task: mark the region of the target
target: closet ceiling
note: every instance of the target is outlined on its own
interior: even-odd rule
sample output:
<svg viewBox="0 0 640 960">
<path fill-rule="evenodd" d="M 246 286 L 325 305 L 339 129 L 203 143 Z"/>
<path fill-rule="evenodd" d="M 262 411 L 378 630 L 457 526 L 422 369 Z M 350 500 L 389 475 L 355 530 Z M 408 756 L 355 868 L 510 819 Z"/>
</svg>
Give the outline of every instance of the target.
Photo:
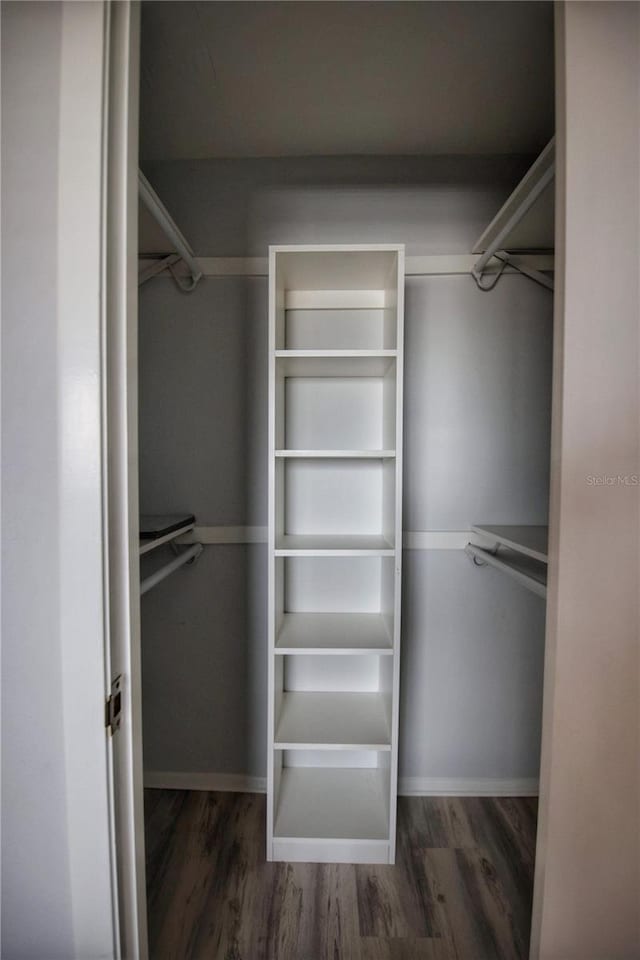
<svg viewBox="0 0 640 960">
<path fill-rule="evenodd" d="M 145 1 L 142 8 L 141 157 L 143 165 L 174 159 L 324 155 L 457 154 L 537 153 L 553 133 L 553 5 L 543 2 L 190 2 Z"/>
</svg>

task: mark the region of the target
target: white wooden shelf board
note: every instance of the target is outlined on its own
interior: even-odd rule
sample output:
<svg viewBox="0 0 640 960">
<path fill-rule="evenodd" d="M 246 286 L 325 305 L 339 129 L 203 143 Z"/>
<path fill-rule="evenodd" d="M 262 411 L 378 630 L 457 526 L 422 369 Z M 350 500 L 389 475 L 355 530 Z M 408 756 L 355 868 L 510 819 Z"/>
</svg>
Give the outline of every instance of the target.
<svg viewBox="0 0 640 960">
<path fill-rule="evenodd" d="M 384 695 L 377 693 L 355 693 L 311 692 L 283 692 L 280 714 L 276 727 L 275 742 L 276 749 L 357 749 L 390 750 L 390 734 Z"/>
<path fill-rule="evenodd" d="M 320 459 L 393 459 L 395 456 L 395 450 L 386 449 L 384 450 L 345 450 L 335 449 L 331 450 L 297 449 L 282 449 L 274 451 L 277 458 Z"/>
<path fill-rule="evenodd" d="M 320 768 L 285 768 L 282 772 L 279 792 L 274 834 L 276 838 L 308 838 L 330 840 L 389 840 L 389 827 L 386 792 L 388 787 L 384 771 L 376 769 Z"/>
<path fill-rule="evenodd" d="M 397 359 L 397 350 L 384 350 L 380 351 L 368 350 L 325 351 L 319 350 L 284 350 L 275 352 L 277 370 L 285 377 L 384 377 Z"/>
<path fill-rule="evenodd" d="M 396 553 L 393 545 L 384 537 L 380 535 L 327 535 L 305 534 L 285 534 L 276 539 L 275 556 L 392 556 Z"/>
<path fill-rule="evenodd" d="M 319 655 L 326 654 L 339 655 L 371 654 L 392 655 L 392 644 L 384 617 L 380 614 L 328 613 L 285 613 L 277 638 L 275 650 L 276 655 L 299 654 Z"/>
<path fill-rule="evenodd" d="M 194 523 L 191 522 L 160 537 L 153 539 L 145 538 L 139 540 L 139 555 L 142 556 L 147 554 L 161 546 L 171 542 L 182 536 L 187 534 L 194 530 Z"/>
<path fill-rule="evenodd" d="M 552 138 L 472 248 L 472 253 L 482 253 L 498 241 L 500 249 L 513 250 L 554 249 L 554 187 L 555 165 L 555 138 Z"/>
<path fill-rule="evenodd" d="M 509 547 L 540 562 L 547 563 L 548 559 L 548 526 L 473 524 L 471 530 L 484 538 L 495 541 L 495 543 Z"/>
<path fill-rule="evenodd" d="M 484 563 L 506 574 L 539 596 L 546 598 L 547 566 L 532 557 L 505 547 L 497 554 L 473 545 L 469 545 L 468 549 L 480 563 Z"/>
<path fill-rule="evenodd" d="M 285 298 L 284 307 L 285 311 L 320 311 L 324 312 L 341 311 L 383 311 L 386 305 L 385 291 L 380 289 L 354 290 L 324 290 L 290 290 L 285 292 Z"/>
</svg>

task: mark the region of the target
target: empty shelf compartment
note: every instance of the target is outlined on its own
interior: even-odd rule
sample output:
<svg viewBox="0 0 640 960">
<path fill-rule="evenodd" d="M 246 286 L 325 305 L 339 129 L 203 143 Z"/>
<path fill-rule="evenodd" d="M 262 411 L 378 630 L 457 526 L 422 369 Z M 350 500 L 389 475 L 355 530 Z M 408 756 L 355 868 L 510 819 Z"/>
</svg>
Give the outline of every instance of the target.
<svg viewBox="0 0 640 960">
<path fill-rule="evenodd" d="M 351 290 L 347 291 L 301 291 L 287 296 L 289 306 L 285 311 L 285 348 L 292 349 L 377 349 L 395 346 L 394 339 L 393 317 L 384 307 L 384 291 L 378 290 L 363 291 Z"/>
<path fill-rule="evenodd" d="M 373 840 L 389 840 L 388 802 L 389 798 L 389 779 L 387 770 L 378 769 L 286 767 L 282 770 L 278 793 L 274 835 L 279 838 L 299 838 Z"/>
<path fill-rule="evenodd" d="M 275 745 L 277 749 L 365 749 L 390 750 L 390 729 L 386 696 L 379 693 L 335 693 L 306 692 L 283 692 L 279 717 L 276 724 Z"/>
<path fill-rule="evenodd" d="M 284 613 L 276 643 L 276 654 L 296 653 L 317 654 L 329 653 L 336 654 L 362 654 L 371 652 L 385 654 L 392 654 L 392 643 L 385 618 L 382 614 L 364 613 Z"/>
</svg>

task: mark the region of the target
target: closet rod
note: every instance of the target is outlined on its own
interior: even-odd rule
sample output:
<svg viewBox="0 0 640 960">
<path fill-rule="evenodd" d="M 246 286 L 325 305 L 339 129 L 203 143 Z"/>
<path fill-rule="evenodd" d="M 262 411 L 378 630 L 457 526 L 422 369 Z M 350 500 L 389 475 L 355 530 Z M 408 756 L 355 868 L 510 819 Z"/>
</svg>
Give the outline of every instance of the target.
<svg viewBox="0 0 640 960">
<path fill-rule="evenodd" d="M 173 560 L 148 577 L 141 581 L 140 592 L 143 595 L 175 571 L 185 564 L 198 558 L 203 551 L 203 547 L 201 543 L 196 543 Z"/>
<path fill-rule="evenodd" d="M 150 214 L 154 218 L 181 258 L 187 265 L 191 274 L 191 282 L 190 286 L 185 286 L 182 281 L 172 270 L 172 274 L 183 290 L 188 291 L 193 289 L 202 276 L 202 272 L 191 248 L 164 206 L 153 188 L 139 168 L 138 177 L 139 197 Z"/>
<path fill-rule="evenodd" d="M 465 275 L 472 274 L 477 258 L 474 254 L 452 254 L 448 255 L 410 255 L 406 257 L 405 277 L 431 276 Z M 231 276 L 260 277 L 268 275 L 268 258 L 252 257 L 203 257 L 197 259 L 198 268 L 204 277 L 212 279 Z M 518 254 L 510 254 L 510 262 L 505 268 L 508 273 L 521 272 L 524 267 L 544 271 L 554 271 L 554 258 L 552 254 Z M 501 267 L 500 261 L 495 259 L 488 264 L 487 270 L 494 272 Z"/>
</svg>

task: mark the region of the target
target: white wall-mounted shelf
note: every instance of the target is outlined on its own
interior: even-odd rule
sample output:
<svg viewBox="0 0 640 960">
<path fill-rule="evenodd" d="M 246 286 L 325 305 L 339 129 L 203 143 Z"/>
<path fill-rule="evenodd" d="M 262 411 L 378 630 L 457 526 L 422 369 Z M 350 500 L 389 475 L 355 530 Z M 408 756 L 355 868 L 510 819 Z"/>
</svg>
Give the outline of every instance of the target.
<svg viewBox="0 0 640 960">
<path fill-rule="evenodd" d="M 475 524 L 470 529 L 488 540 L 493 540 L 495 544 L 503 545 L 543 563 L 547 563 L 548 557 L 548 527 L 541 525 L 509 525 Z"/>
<path fill-rule="evenodd" d="M 191 515 L 177 514 L 179 515 L 141 515 L 140 520 L 140 531 L 139 554 L 141 558 L 147 555 L 152 551 L 164 545 L 175 542 L 181 537 L 193 531 L 195 526 L 195 517 Z M 203 548 L 201 543 L 197 542 L 190 545 L 162 567 L 140 581 L 140 595 L 144 595 L 185 564 L 195 562 L 201 555 Z"/>
<path fill-rule="evenodd" d="M 512 251 L 533 250 L 554 250 L 554 189 L 555 167 L 555 137 L 553 137 L 513 191 L 471 249 L 474 254 L 503 249 Z"/>
<path fill-rule="evenodd" d="M 400 246 L 353 246 L 334 247 L 277 247 L 270 250 L 269 659 L 269 709 L 267 859 L 330 862 L 391 862 L 395 861 L 401 548 L 403 315 L 404 253 Z"/>
<path fill-rule="evenodd" d="M 280 786 L 279 806 L 274 833 L 277 838 L 285 838 L 332 840 L 367 840 L 388 841 L 388 777 L 382 769 L 340 769 L 288 768 L 283 773 Z"/>
<path fill-rule="evenodd" d="M 466 550 L 477 564 L 490 566 L 496 568 L 539 596 L 546 598 L 548 546 L 548 530 L 547 526 L 475 524 L 471 529 L 486 541 L 493 541 L 493 549 L 469 543 Z"/>
<path fill-rule="evenodd" d="M 515 252 L 553 250 L 554 246 L 555 212 L 555 137 L 550 141 L 472 248 L 473 254 L 480 254 L 472 272 L 478 278 L 482 275 L 494 255 L 501 251 Z M 525 266 L 522 272 L 536 279 L 541 279 L 540 271 Z"/>
<path fill-rule="evenodd" d="M 154 516 L 141 516 L 141 531 L 144 531 L 144 536 L 141 535 L 139 543 L 139 555 L 143 556 L 163 545 L 173 541 L 194 530 L 195 518 L 191 516 L 173 515 Z"/>
</svg>

